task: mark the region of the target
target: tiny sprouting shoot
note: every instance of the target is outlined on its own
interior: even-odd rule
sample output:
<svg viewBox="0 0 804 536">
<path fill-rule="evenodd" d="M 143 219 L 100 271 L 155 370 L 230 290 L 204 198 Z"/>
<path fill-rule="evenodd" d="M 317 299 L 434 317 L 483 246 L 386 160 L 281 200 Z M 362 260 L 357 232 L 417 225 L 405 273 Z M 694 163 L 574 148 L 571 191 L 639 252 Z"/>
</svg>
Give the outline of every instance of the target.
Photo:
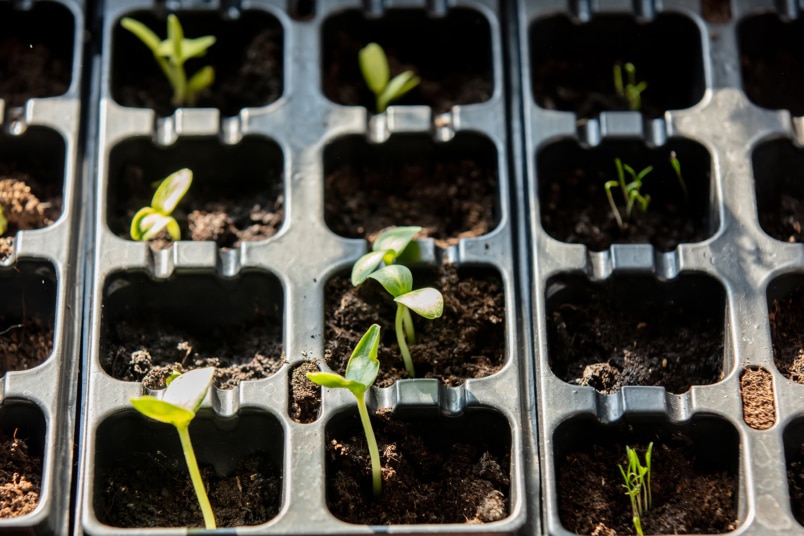
<svg viewBox="0 0 804 536">
<path fill-rule="evenodd" d="M 627 101 L 629 110 L 636 111 L 640 111 L 642 106 L 642 100 L 641 95 L 647 88 L 647 83 L 644 81 L 636 82 L 636 68 L 633 63 L 628 62 L 623 65 L 619 63 L 615 63 L 613 67 L 613 79 L 616 93 Z M 625 80 L 623 76 L 623 69 L 625 72 Z"/>
<path fill-rule="evenodd" d="M 637 173 L 631 166 L 622 163 L 619 158 L 615 158 L 615 164 L 617 171 L 618 179 L 605 182 L 604 186 L 610 207 L 620 229 L 625 229 L 627 221 L 631 219 L 634 206 L 636 206 L 643 212 L 647 211 L 650 201 L 650 195 L 643 195 L 640 191 L 643 185 L 643 178 L 653 170 L 653 166 L 649 166 Z M 625 218 L 621 215 L 620 210 L 616 204 L 611 190 L 618 187 L 621 189 L 625 205 Z M 626 183 L 625 172 L 629 174 L 631 181 Z"/>
<path fill-rule="evenodd" d="M 389 104 L 399 99 L 417 86 L 420 82 L 420 78 L 411 70 L 405 71 L 390 79 L 390 71 L 386 55 L 382 47 L 376 43 L 371 42 L 359 51 L 359 65 L 366 84 L 376 98 L 376 113 L 383 113 Z"/>
<path fill-rule="evenodd" d="M 624 481 L 623 486 L 626 490 L 625 494 L 629 496 L 632 508 L 632 519 L 638 535 L 643 536 L 643 532 L 641 524 L 641 516 L 651 508 L 652 504 L 651 481 L 651 460 L 653 445 L 651 441 L 645 454 L 645 461 L 644 465 L 640 462 L 639 457 L 635 450 L 626 445 L 627 466 L 618 465 Z"/>
<path fill-rule="evenodd" d="M 193 172 L 186 167 L 171 174 L 160 183 L 154 195 L 150 206 L 141 208 L 132 219 L 130 234 L 131 238 L 136 241 L 147 241 L 153 239 L 164 229 L 173 241 L 181 240 L 181 232 L 178 223 L 171 214 L 189 189 L 193 178 Z"/>
</svg>

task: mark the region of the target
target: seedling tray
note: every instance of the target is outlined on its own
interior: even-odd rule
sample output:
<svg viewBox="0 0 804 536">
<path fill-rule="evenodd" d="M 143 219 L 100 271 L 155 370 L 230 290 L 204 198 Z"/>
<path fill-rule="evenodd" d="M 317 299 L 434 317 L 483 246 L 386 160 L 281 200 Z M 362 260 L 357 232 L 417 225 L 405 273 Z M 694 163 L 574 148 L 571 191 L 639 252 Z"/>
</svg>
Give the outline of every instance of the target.
<svg viewBox="0 0 804 536">
<path fill-rule="evenodd" d="M 82 1 L 60 0 L 49 2 L 0 2 L 0 47 L 5 55 L 0 62 L 10 70 L 0 76 L 0 166 L 4 179 L 4 196 L 9 195 L 5 183 L 23 180 L 31 190 L 18 189 L 23 203 L 35 201 L 28 194 L 37 195 L 44 218 L 21 221 L 15 209 L 6 213 L 9 226 L 0 263 L 0 290 L 2 294 L 3 378 L 0 388 L 0 426 L 4 448 L 4 473 L 14 474 L 15 482 L 22 485 L 14 490 L 4 484 L 10 494 L 17 490 L 34 508 L 21 516 L 0 518 L 0 532 L 12 534 L 66 534 L 69 530 L 80 361 L 83 244 L 80 211 L 84 172 L 81 162 L 80 132 L 84 6 Z M 22 440 L 37 466 L 32 473 L 14 462 L 25 449 L 12 440 Z M 29 490 L 22 487 L 27 482 L 32 486 Z"/>
<path fill-rule="evenodd" d="M 181 462 L 175 433 L 134 414 L 128 400 L 144 393 L 142 381 L 115 377 L 110 352 L 152 329 L 181 330 L 200 336 L 246 323 L 271 332 L 282 353 L 276 368 L 267 367 L 261 379 L 248 378 L 229 389 L 212 389 L 192 430 L 200 462 L 214 467 L 216 475 L 230 474 L 240 462 L 257 452 L 277 483 L 274 503 L 264 517 L 237 525 L 237 534 L 367 534 L 380 530 L 400 534 L 507 534 L 520 532 L 533 517 L 537 499 L 526 490 L 526 452 L 532 443 L 528 410 L 529 366 L 522 330 L 514 245 L 516 225 L 510 194 L 522 190 L 509 170 L 506 86 L 502 28 L 506 14 L 494 0 L 369 2 L 327 0 L 310 3 L 275 1 L 170 3 L 190 37 L 220 30 L 219 46 L 237 58 L 240 52 L 225 42 L 267 33 L 277 70 L 250 98 L 200 102 L 205 107 L 177 109 L 141 98 L 143 85 L 156 71 L 149 53 L 118 25 L 122 16 L 138 17 L 163 36 L 166 5 L 142 0 L 100 1 L 103 50 L 99 58 L 99 105 L 93 259 L 85 364 L 87 371 L 76 532 L 88 534 L 182 534 L 187 527 L 153 527 L 144 514 L 141 525 L 125 528 L 109 514 L 116 491 L 128 484 L 117 479 L 116 467 L 139 464 L 144 454 Z M 429 237 L 416 240 L 416 272 L 433 273 L 443 263 L 496 282 L 503 293 L 504 317 L 500 318 L 501 358 L 493 374 L 448 385 L 436 378 L 404 379 L 373 389 L 368 404 L 447 440 L 489 444 L 504 462 L 505 511 L 486 524 L 395 523 L 385 526 L 343 521 L 327 507 L 333 488 L 326 445 L 336 436 L 354 434 L 356 407 L 350 394 L 324 389 L 312 419 L 301 419 L 291 397 L 300 366 L 329 370 L 327 357 L 349 350 L 327 350 L 325 331 L 328 281 L 343 275 L 369 247 L 365 234 L 380 231 L 363 222 L 334 231 L 339 192 L 326 185 L 326 178 L 344 172 L 344 162 L 360 173 L 386 164 L 401 167 L 431 159 L 464 174 L 459 162 L 474 161 L 469 170 L 493 177 L 487 203 L 491 223 L 466 235 L 431 224 Z M 184 240 L 160 250 L 127 239 L 127 220 L 149 184 L 184 165 L 196 171 L 192 202 L 200 206 L 235 192 L 251 199 L 266 196 L 272 228 L 252 240 L 238 236 L 230 241 Z M 400 63 L 420 64 L 427 85 L 380 116 L 368 113 L 350 58 L 368 38 L 383 40 Z M 446 66 L 452 61 L 471 63 L 479 95 L 462 95 Z M 403 38 L 420 30 L 422 36 L 404 57 Z M 224 66 L 226 57 L 210 52 L 209 62 Z M 185 237 L 191 232 L 185 219 L 179 218 Z"/>
<path fill-rule="evenodd" d="M 543 534 L 635 533 L 616 465 L 624 462 L 626 444 L 643 451 L 654 440 L 654 482 L 666 506 L 697 495 L 696 487 L 718 477 L 704 500 L 678 511 L 690 518 L 661 529 L 644 516 L 645 533 L 802 534 L 800 466 L 803 389 L 788 349 L 796 347 L 792 318 L 798 314 L 804 257 L 792 200 L 801 196 L 796 177 L 802 161 L 801 101 L 789 88 L 800 76 L 794 67 L 780 79 L 779 60 L 800 66 L 800 15 L 797 3 L 733 1 L 702 14 L 700 2 L 547 1 L 518 3 L 517 17 L 524 126 L 524 171 L 528 189 L 532 318 Z M 672 199 L 673 173 L 667 162 L 671 150 L 678 154 L 689 190 L 688 223 L 648 229 L 640 236 L 615 232 L 602 183 L 614 177 L 616 156 L 638 168 L 654 165 L 654 203 L 685 204 Z M 638 78 L 648 82 L 641 111 L 630 111 L 613 97 L 612 68 L 615 62 L 634 62 Z M 567 223 L 577 197 L 590 190 L 597 214 L 577 215 Z M 661 468 L 663 457 L 680 467 L 694 462 L 695 478 L 691 483 Z M 616 321 L 611 328 L 583 315 L 602 305 Z M 651 362 L 634 356 L 649 344 L 661 345 Z M 690 349 L 694 334 L 708 332 L 709 345 Z M 695 518 L 717 500 L 720 514 Z M 572 480 L 582 483 L 583 497 L 573 494 Z M 623 339 L 612 347 L 611 329 Z"/>
</svg>

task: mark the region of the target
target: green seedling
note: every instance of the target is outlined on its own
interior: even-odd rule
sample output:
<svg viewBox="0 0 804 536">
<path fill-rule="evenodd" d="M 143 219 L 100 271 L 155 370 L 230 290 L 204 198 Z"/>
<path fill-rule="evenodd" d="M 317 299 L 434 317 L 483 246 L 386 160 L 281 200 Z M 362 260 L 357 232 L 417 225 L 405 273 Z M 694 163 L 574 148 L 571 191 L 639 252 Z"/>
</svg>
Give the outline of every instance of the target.
<svg viewBox="0 0 804 536">
<path fill-rule="evenodd" d="M 362 337 L 355 348 L 347 364 L 345 376 L 324 372 L 307 373 L 307 377 L 316 384 L 331 388 L 344 388 L 349 390 L 356 398 L 361 421 L 366 437 L 370 455 L 372 472 L 373 491 L 375 498 L 380 498 L 382 486 L 382 478 L 379 451 L 369 416 L 365 400 L 365 395 L 374 382 L 379 370 L 378 352 L 380 335 L 380 326 L 374 323 Z"/>
<path fill-rule="evenodd" d="M 390 71 L 386 55 L 381 46 L 372 42 L 367 45 L 359 51 L 359 63 L 362 74 L 368 87 L 376 97 L 376 105 L 377 113 L 383 113 L 389 104 L 399 99 L 414 88 L 420 83 L 420 79 L 414 72 L 409 70 L 399 74 L 390 80 Z"/>
<path fill-rule="evenodd" d="M 167 386 L 162 399 L 147 396 L 131 399 L 132 406 L 142 414 L 157 421 L 169 424 L 175 427 L 179 435 L 186 463 L 196 495 L 200 505 L 206 529 L 216 529 L 214 513 L 209 502 L 190 438 L 189 427 L 212 382 L 215 371 L 213 367 L 191 370 L 184 374 L 173 373 L 167 380 Z"/>
<path fill-rule="evenodd" d="M 625 220 L 630 220 L 634 206 L 638 206 L 642 212 L 646 212 L 650 202 L 650 195 L 642 195 L 640 191 L 642 187 L 644 177 L 653 170 L 653 166 L 648 166 L 638 173 L 630 166 L 623 164 L 619 158 L 615 158 L 615 163 L 618 175 L 618 180 L 613 180 L 607 181 L 604 185 L 609 203 L 618 225 L 621 229 L 625 229 L 625 223 L 614 200 L 612 192 L 612 188 L 618 187 L 621 189 L 626 206 L 625 215 Z M 626 184 L 625 177 L 626 171 L 632 180 Z"/>
<path fill-rule="evenodd" d="M 645 454 L 645 461 L 644 465 L 640 462 L 639 457 L 635 450 L 626 445 L 627 466 L 625 468 L 621 465 L 618 466 L 624 480 L 623 486 L 626 490 L 625 494 L 629 496 L 632 508 L 632 519 L 638 535 L 643 536 L 641 524 L 641 516 L 651 508 L 652 504 L 651 481 L 651 460 L 653 444 L 651 441 Z"/>
<path fill-rule="evenodd" d="M 641 110 L 642 102 L 641 95 L 647 88 L 647 83 L 643 81 L 636 83 L 636 68 L 630 61 L 623 66 L 616 62 L 613 68 L 613 77 L 615 89 L 618 95 L 624 98 L 628 103 L 629 109 L 633 111 L 637 111 Z M 625 70 L 625 81 L 623 77 L 623 70 Z"/>
<path fill-rule="evenodd" d="M 8 222 L 3 212 L 2 206 L 0 206 L 0 236 L 4 235 L 6 233 L 8 226 Z"/>
<path fill-rule="evenodd" d="M 132 220 L 130 232 L 131 238 L 136 241 L 147 241 L 157 236 L 164 228 L 172 240 L 177 241 L 181 239 L 181 232 L 177 221 L 171 215 L 177 205 L 186 193 L 191 185 L 193 174 L 190 169 L 184 168 L 175 172 L 163 180 L 158 187 L 152 199 L 151 206 L 142 208 L 137 212 Z"/>
<path fill-rule="evenodd" d="M 681 165 L 675 151 L 671 151 L 670 156 L 670 163 L 676 175 L 683 192 L 685 200 L 688 204 L 689 201 L 687 187 L 681 172 Z"/>
<path fill-rule="evenodd" d="M 185 62 L 192 58 L 205 56 L 208 48 L 212 46 L 217 39 L 213 36 L 205 36 L 193 39 L 185 38 L 182 27 L 176 14 L 169 14 L 167 21 L 167 39 L 161 41 L 155 33 L 142 23 L 134 19 L 126 17 L 121 20 L 121 25 L 140 39 L 151 51 L 164 74 L 170 83 L 173 90 L 172 104 L 178 107 L 195 105 L 198 94 L 209 87 L 214 82 L 215 74 L 213 67 L 206 66 L 197 71 L 188 81 L 184 66 Z"/>
<path fill-rule="evenodd" d="M 410 310 L 427 319 L 439 318 L 443 313 L 443 297 L 439 291 L 433 288 L 413 289 L 412 273 L 407 267 L 394 263 L 406 249 L 414 236 L 420 231 L 422 227 L 411 226 L 407 227 L 397 227 L 383 233 L 374 242 L 373 251 L 360 258 L 353 267 L 351 278 L 352 285 L 358 286 L 370 278 L 376 280 L 393 297 L 397 307 L 395 318 L 395 333 L 408 375 L 412 378 L 416 377 L 408 344 L 415 344 L 415 331 Z"/>
</svg>

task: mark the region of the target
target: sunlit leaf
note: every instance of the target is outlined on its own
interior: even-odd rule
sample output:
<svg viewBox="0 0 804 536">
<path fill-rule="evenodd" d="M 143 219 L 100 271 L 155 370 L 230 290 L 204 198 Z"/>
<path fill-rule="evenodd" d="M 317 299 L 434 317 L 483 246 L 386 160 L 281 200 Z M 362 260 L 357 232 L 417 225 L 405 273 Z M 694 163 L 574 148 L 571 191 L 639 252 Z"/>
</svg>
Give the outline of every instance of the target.
<svg viewBox="0 0 804 536">
<path fill-rule="evenodd" d="M 358 56 L 360 68 L 366 83 L 369 88 L 375 95 L 379 95 L 388 84 L 389 76 L 389 69 L 386 56 L 382 48 L 377 43 L 370 43 L 360 50 Z"/>
<path fill-rule="evenodd" d="M 215 371 L 215 367 L 205 367 L 192 370 L 181 375 L 170 383 L 166 389 L 163 400 L 184 408 L 195 413 L 202 402 L 211 384 L 214 377 Z"/>
<path fill-rule="evenodd" d="M 347 365 L 345 377 L 348 381 L 352 381 L 361 384 L 366 390 L 370 387 L 376 378 L 379 369 L 378 350 L 380 334 L 380 326 L 374 323 L 361 338 L 354 350 Z"/>
<path fill-rule="evenodd" d="M 422 288 L 396 297 L 395 301 L 404 305 L 414 312 L 427 319 L 434 319 L 443 315 L 443 296 L 439 291 L 433 288 Z"/>
<path fill-rule="evenodd" d="M 194 417 L 196 413 L 187 409 L 165 401 L 149 396 L 145 396 L 137 398 L 131 399 L 131 403 L 134 408 L 145 416 L 163 423 L 170 424 L 179 428 L 188 426 Z"/>
<path fill-rule="evenodd" d="M 399 226 L 387 230 L 377 237 L 372 247 L 373 251 L 387 250 L 391 250 L 395 252 L 395 257 L 402 253 L 417 233 L 421 231 L 423 227 L 417 226 Z"/>
<path fill-rule="evenodd" d="M 369 277 L 379 282 L 392 296 L 397 297 L 410 292 L 412 288 L 412 273 L 408 268 L 402 265 L 388 265 L 370 274 Z"/>
<path fill-rule="evenodd" d="M 152 202 L 152 207 L 157 211 L 169 216 L 173 211 L 178 203 L 188 191 L 193 179 L 193 172 L 187 168 L 183 168 L 173 173 L 163 180 L 153 197 Z"/>
<path fill-rule="evenodd" d="M 366 281 L 371 273 L 379 266 L 383 259 L 385 251 L 374 251 L 364 255 L 354 263 L 351 275 L 351 282 L 353 286 L 359 285 Z"/>
<path fill-rule="evenodd" d="M 392 79 L 385 88 L 382 93 L 378 96 L 377 103 L 378 112 L 384 111 L 390 103 L 399 99 L 419 84 L 421 80 L 411 71 L 405 71 Z"/>
<path fill-rule="evenodd" d="M 140 39 L 155 55 L 159 55 L 160 44 L 160 40 L 156 34 L 141 22 L 131 18 L 125 17 L 120 22 L 121 26 L 128 30 Z"/>
</svg>

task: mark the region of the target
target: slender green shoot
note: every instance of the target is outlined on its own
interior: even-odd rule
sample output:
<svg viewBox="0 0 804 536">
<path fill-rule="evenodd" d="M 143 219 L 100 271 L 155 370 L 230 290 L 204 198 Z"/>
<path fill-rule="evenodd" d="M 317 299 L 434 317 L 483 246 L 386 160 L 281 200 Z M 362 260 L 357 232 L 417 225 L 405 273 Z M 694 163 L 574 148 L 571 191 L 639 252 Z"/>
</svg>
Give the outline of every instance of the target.
<svg viewBox="0 0 804 536">
<path fill-rule="evenodd" d="M 422 228 L 411 226 L 393 228 L 381 234 L 374 242 L 373 251 L 360 258 L 352 268 L 351 283 L 356 286 L 370 278 L 376 280 L 394 299 L 397 305 L 394 324 L 396 337 L 408 375 L 412 378 L 416 377 L 409 346 L 415 343 L 415 331 L 410 311 L 428 319 L 439 318 L 443 313 L 443 297 L 439 291 L 430 287 L 414 290 L 411 270 L 400 264 L 394 264 L 405 251 L 413 238 Z"/>
<path fill-rule="evenodd" d="M 625 494 L 629 496 L 632 508 L 632 519 L 638 535 L 643 536 L 641 521 L 641 516 L 652 507 L 651 478 L 651 460 L 653 445 L 651 441 L 646 452 L 644 465 L 640 462 L 639 457 L 635 450 L 626 445 L 627 466 L 618 465 L 624 481 L 623 486 L 626 490 Z"/>
<path fill-rule="evenodd" d="M 681 164 L 679 160 L 675 151 L 671 151 L 669 160 L 672 167 L 673 168 L 683 192 L 686 204 L 689 202 L 688 192 L 686 184 L 682 175 L 681 168 Z"/>
<path fill-rule="evenodd" d="M 170 83 L 173 90 L 172 104 L 178 107 L 185 106 L 194 106 L 199 93 L 211 86 L 215 78 L 214 67 L 208 66 L 199 69 L 188 81 L 184 66 L 185 62 L 192 58 L 205 56 L 208 48 L 212 46 L 217 39 L 213 36 L 205 36 L 193 39 L 184 38 L 183 29 L 176 14 L 169 14 L 167 21 L 167 39 L 161 41 L 156 34 L 142 23 L 134 19 L 126 17 L 121 20 L 121 25 L 140 39 L 152 52 L 156 61 Z"/>
<path fill-rule="evenodd" d="M 209 501 L 191 442 L 189 431 L 189 427 L 212 382 L 216 370 L 212 367 L 190 370 L 184 374 L 173 374 L 167 379 L 168 384 L 162 399 L 147 396 L 131 399 L 132 406 L 142 414 L 157 421 L 173 425 L 178 432 L 187 467 L 202 513 L 206 529 L 211 530 L 216 528 L 215 517 Z"/>
<path fill-rule="evenodd" d="M 620 229 L 624 229 L 627 221 L 631 219 L 634 206 L 636 206 L 643 212 L 647 211 L 650 201 L 650 196 L 641 194 L 641 190 L 645 176 L 653 170 L 653 166 L 649 166 L 637 173 L 631 166 L 622 163 L 619 158 L 615 158 L 615 164 L 618 176 L 618 180 L 610 180 L 604 183 L 608 201 Z M 620 214 L 620 210 L 617 206 L 612 193 L 612 189 L 619 187 L 621 190 L 625 204 L 625 218 Z M 627 173 L 630 177 L 630 182 L 626 182 L 625 174 Z"/>
<path fill-rule="evenodd" d="M 618 63 L 614 64 L 613 69 L 613 78 L 616 93 L 627 101 L 630 110 L 635 111 L 641 110 L 642 104 L 641 94 L 647 89 L 647 85 L 646 81 L 636 82 L 636 69 L 633 63 L 627 62 L 624 66 Z M 625 81 L 623 75 L 623 70 L 625 70 Z"/>
<path fill-rule="evenodd" d="M 381 46 L 373 42 L 360 49 L 358 57 L 360 68 L 367 86 L 376 97 L 376 107 L 377 113 L 383 113 L 389 104 L 399 99 L 417 86 L 420 82 L 420 78 L 412 71 L 405 71 L 390 79 L 390 71 L 386 55 Z"/>
<path fill-rule="evenodd" d="M 6 232 L 8 228 L 8 221 L 3 212 L 2 206 L 0 206 L 0 236 L 4 235 Z"/>
<path fill-rule="evenodd" d="M 349 390 L 356 398 L 361 421 L 367 441 L 371 460 L 373 491 L 375 498 L 380 498 L 382 486 L 381 464 L 378 447 L 369 416 L 365 400 L 365 394 L 373 384 L 379 371 L 379 362 L 377 357 L 380 337 L 380 326 L 374 323 L 362 337 L 355 348 L 347 364 L 345 377 L 334 373 L 321 372 L 307 373 L 307 377 L 316 384 L 331 388 L 344 388 Z"/>
<path fill-rule="evenodd" d="M 167 231 L 172 240 L 177 241 L 182 237 L 178 222 L 170 215 L 187 192 L 192 182 L 193 173 L 190 169 L 184 168 L 171 174 L 160 183 L 152 199 L 151 206 L 142 208 L 137 212 L 132 220 L 130 231 L 131 238 L 136 241 L 147 241 L 157 236 L 163 229 Z"/>
</svg>

